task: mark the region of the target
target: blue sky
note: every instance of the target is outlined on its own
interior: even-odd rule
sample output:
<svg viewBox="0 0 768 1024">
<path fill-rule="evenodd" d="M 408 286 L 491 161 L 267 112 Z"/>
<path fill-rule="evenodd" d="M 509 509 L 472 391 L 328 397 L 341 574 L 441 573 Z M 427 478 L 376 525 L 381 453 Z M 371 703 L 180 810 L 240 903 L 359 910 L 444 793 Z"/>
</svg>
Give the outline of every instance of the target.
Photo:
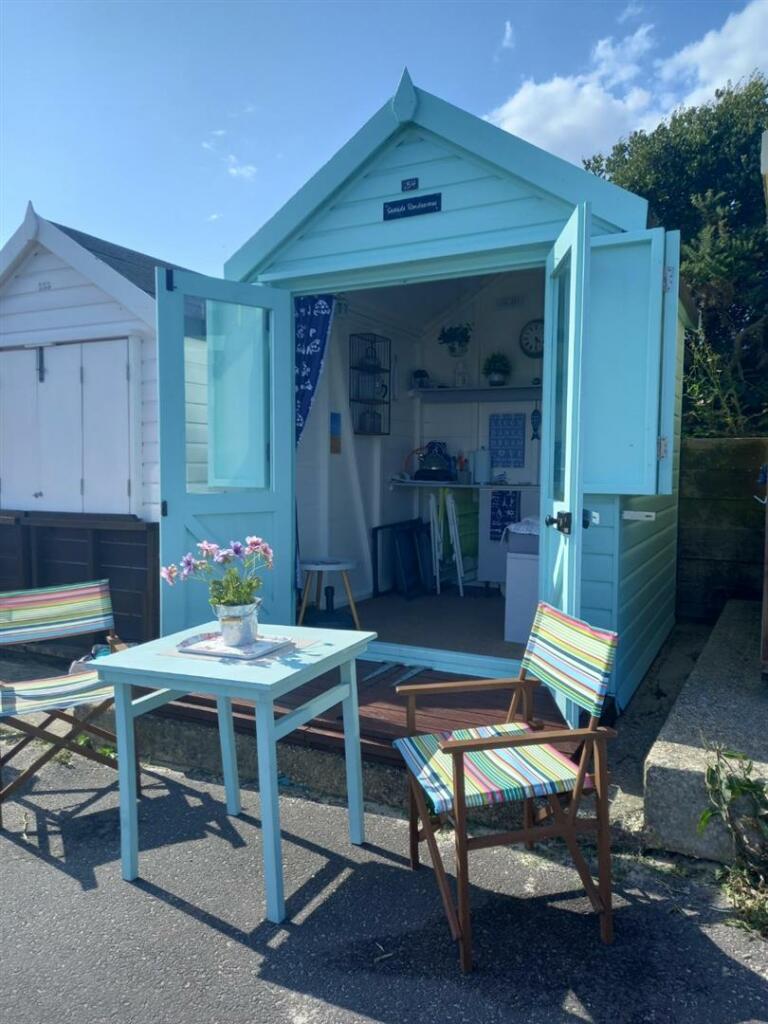
<svg viewBox="0 0 768 1024">
<path fill-rule="evenodd" d="M 680 103 L 701 101 L 728 78 L 735 80 L 768 63 L 768 0 L 552 2 L 418 2 L 245 2 L 6 0 L 0 6 L 0 152 L 0 243 L 17 228 L 29 198 L 42 216 L 210 274 L 219 274 L 223 263 L 393 92 L 405 64 L 417 85 L 576 162 L 638 127 L 651 127 Z"/>
</svg>

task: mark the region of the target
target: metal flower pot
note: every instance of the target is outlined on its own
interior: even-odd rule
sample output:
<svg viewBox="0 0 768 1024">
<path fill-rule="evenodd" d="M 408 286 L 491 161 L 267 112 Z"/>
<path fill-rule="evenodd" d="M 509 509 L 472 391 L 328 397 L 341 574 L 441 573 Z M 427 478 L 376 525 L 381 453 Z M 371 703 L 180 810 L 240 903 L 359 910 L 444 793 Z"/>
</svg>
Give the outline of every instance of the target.
<svg viewBox="0 0 768 1024">
<path fill-rule="evenodd" d="M 213 607 L 220 624 L 222 639 L 227 646 L 241 647 L 252 643 L 257 639 L 258 627 L 258 610 L 262 599 L 256 599 L 253 603 L 239 606 L 229 605 L 214 605 Z"/>
</svg>

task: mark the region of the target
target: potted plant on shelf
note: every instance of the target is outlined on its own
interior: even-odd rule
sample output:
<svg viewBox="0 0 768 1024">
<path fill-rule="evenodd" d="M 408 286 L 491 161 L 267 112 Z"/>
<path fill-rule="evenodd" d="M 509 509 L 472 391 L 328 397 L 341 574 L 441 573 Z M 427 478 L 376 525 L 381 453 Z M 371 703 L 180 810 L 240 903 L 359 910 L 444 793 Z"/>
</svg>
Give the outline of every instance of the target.
<svg viewBox="0 0 768 1024">
<path fill-rule="evenodd" d="M 450 355 L 457 358 L 466 354 L 472 334 L 472 325 L 468 322 L 445 327 L 442 328 L 438 337 L 438 344 L 447 346 Z"/>
<path fill-rule="evenodd" d="M 209 600 L 220 623 L 223 642 L 230 646 L 244 646 L 256 640 L 258 621 L 258 609 L 262 600 L 255 595 L 262 585 L 261 572 L 273 567 L 273 550 L 263 538 L 252 536 L 242 541 L 231 541 L 227 548 L 205 540 L 197 545 L 199 556 L 187 552 L 177 565 L 173 564 L 161 568 L 161 577 L 169 585 L 194 579 L 208 584 Z"/>
<path fill-rule="evenodd" d="M 511 365 L 507 356 L 501 352 L 496 352 L 489 355 L 486 359 L 483 366 L 482 373 L 488 380 L 489 386 L 506 386 L 511 372 Z"/>
</svg>

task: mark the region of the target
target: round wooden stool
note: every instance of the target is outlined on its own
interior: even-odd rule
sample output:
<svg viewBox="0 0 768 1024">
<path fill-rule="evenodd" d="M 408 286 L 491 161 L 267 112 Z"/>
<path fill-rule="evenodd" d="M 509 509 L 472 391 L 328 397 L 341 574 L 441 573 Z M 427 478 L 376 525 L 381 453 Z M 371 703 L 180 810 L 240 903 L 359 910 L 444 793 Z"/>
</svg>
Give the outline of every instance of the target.
<svg viewBox="0 0 768 1024">
<path fill-rule="evenodd" d="M 301 625 L 304 619 L 309 597 L 312 576 L 315 575 L 315 604 L 320 608 L 322 593 L 323 574 L 327 573 L 338 572 L 341 576 L 349 604 L 349 608 L 356 628 L 360 631 L 361 627 L 349 579 L 348 572 L 356 568 L 356 563 L 352 561 L 346 561 L 330 559 L 326 560 L 300 560 L 300 567 L 304 574 L 304 582 L 302 598 L 297 624 Z"/>
</svg>

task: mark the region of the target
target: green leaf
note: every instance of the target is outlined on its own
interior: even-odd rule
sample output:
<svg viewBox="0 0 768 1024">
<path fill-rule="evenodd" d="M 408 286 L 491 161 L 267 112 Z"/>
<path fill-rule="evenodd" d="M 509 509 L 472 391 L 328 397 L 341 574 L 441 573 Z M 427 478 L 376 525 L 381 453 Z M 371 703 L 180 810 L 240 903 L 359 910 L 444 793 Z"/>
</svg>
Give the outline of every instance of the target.
<svg viewBox="0 0 768 1024">
<path fill-rule="evenodd" d="M 715 815 L 716 811 L 712 808 L 706 808 L 700 816 L 697 827 L 697 832 L 700 834 L 704 832 L 709 823 Z"/>
</svg>

